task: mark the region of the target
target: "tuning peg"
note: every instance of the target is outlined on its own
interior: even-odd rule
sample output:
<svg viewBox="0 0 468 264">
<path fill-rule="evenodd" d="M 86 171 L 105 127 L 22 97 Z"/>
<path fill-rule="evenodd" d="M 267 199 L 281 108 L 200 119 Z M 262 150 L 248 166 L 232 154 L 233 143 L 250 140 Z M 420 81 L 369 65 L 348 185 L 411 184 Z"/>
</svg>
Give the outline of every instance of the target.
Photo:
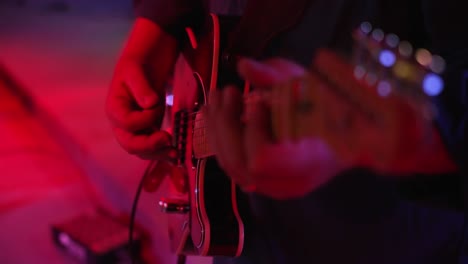
<svg viewBox="0 0 468 264">
<path fill-rule="evenodd" d="M 365 79 L 366 83 L 370 86 L 374 86 L 377 82 L 378 81 L 378 77 L 376 73 L 372 72 L 368 72 L 365 77 Z"/>
<path fill-rule="evenodd" d="M 354 75 L 356 79 L 362 79 L 366 75 L 367 71 L 366 69 L 369 63 L 369 59 L 368 48 L 367 46 L 369 41 L 368 35 L 372 32 L 372 24 L 366 21 L 361 23 L 357 29 L 354 32 L 353 36 L 354 40 L 354 44 L 353 51 L 351 56 L 351 60 L 355 67 L 354 71 Z"/>
<path fill-rule="evenodd" d="M 395 64 L 396 60 L 396 56 L 394 52 L 388 49 L 382 49 L 379 54 L 379 58 L 378 58 L 381 65 L 387 68 L 391 67 Z"/>
<path fill-rule="evenodd" d="M 442 93 L 442 92 L 444 88 L 444 82 L 442 78 L 438 75 L 433 73 L 430 73 L 426 74 L 423 80 L 423 89 L 426 95 L 431 96 L 436 96 Z"/>
<path fill-rule="evenodd" d="M 387 97 L 392 91 L 392 87 L 390 83 L 390 82 L 383 80 L 381 82 L 380 80 L 378 84 L 377 85 L 377 91 L 379 95 L 383 97 Z"/>
<path fill-rule="evenodd" d="M 366 34 L 366 35 L 371 33 L 372 29 L 372 27 L 371 23 L 367 22 L 363 22 L 361 23 L 359 28 L 362 33 Z"/>
<path fill-rule="evenodd" d="M 398 46 L 398 50 L 400 55 L 407 58 L 411 56 L 413 52 L 413 48 L 411 44 L 407 41 L 401 41 Z"/>
<path fill-rule="evenodd" d="M 416 60 L 421 66 L 428 67 L 431 65 L 432 59 L 432 55 L 427 49 L 419 48 L 421 49 L 417 49 L 415 53 L 415 58 Z"/>
<path fill-rule="evenodd" d="M 390 33 L 386 35 L 385 39 L 385 43 L 391 48 L 397 48 L 398 44 L 399 44 L 400 40 L 398 36 L 392 33 Z"/>
<path fill-rule="evenodd" d="M 432 58 L 431 65 L 430 63 L 429 68 L 435 73 L 440 74 L 445 71 L 446 64 L 445 60 L 440 56 L 436 55 L 433 55 Z"/>
<path fill-rule="evenodd" d="M 445 69 L 446 64 L 444 59 L 440 56 L 431 54 L 432 53 L 425 49 L 418 49 L 415 54 L 415 58 L 418 63 L 423 66 L 429 69 L 433 72 L 437 74 L 441 74 Z"/>
<path fill-rule="evenodd" d="M 359 80 L 363 78 L 366 74 L 366 70 L 363 66 L 359 65 L 356 65 L 354 68 L 354 75 L 357 80 Z"/>
<path fill-rule="evenodd" d="M 373 30 L 371 35 L 374 40 L 378 42 L 380 42 L 384 39 L 385 35 L 383 31 L 384 30 L 382 30 L 378 28 L 377 28 Z"/>
</svg>

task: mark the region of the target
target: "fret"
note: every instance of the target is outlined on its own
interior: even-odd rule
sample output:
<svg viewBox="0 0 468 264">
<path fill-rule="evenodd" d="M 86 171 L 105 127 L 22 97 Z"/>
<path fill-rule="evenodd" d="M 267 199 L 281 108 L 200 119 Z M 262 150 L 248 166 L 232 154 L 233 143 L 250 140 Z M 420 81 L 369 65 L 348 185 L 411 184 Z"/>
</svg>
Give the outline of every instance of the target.
<svg viewBox="0 0 468 264">
<path fill-rule="evenodd" d="M 207 136 L 208 138 L 208 132 L 206 120 L 204 117 L 204 111 L 200 111 L 195 114 L 193 130 L 193 149 L 194 157 L 198 159 L 205 158 L 214 155 L 209 146 Z"/>
</svg>

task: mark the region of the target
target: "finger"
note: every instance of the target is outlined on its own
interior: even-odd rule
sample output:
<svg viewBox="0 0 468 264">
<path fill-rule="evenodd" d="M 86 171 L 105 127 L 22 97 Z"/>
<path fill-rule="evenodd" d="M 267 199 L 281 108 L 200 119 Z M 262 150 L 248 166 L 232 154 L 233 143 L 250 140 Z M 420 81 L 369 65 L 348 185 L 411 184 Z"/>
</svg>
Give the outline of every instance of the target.
<svg viewBox="0 0 468 264">
<path fill-rule="evenodd" d="M 163 131 L 157 131 L 151 134 L 135 134 L 115 127 L 114 131 L 116 138 L 119 143 L 125 150 L 131 154 L 138 155 L 147 156 L 158 155 L 164 149 L 171 147 L 171 136 L 167 132 Z"/>
<path fill-rule="evenodd" d="M 171 182 L 177 191 L 178 192 L 183 194 L 188 192 L 189 188 L 188 184 L 188 180 L 185 167 L 176 166 L 172 166 L 171 169 L 170 176 Z"/>
<path fill-rule="evenodd" d="M 292 78 L 299 77 L 305 74 L 305 69 L 301 66 L 285 59 L 277 58 L 270 59 L 264 62 L 259 62 L 251 59 L 243 58 L 238 62 L 238 71 L 241 77 L 245 80 L 250 82 L 253 86 L 262 87 L 267 87 L 271 86 L 280 82 L 286 81 Z"/>
<path fill-rule="evenodd" d="M 130 131 L 136 131 L 149 129 L 151 127 L 158 127 L 162 121 L 164 114 L 165 106 L 161 105 L 151 109 L 147 109 L 143 110 L 135 105 L 135 103 L 129 92 L 123 87 L 112 87 L 110 90 L 106 104 L 106 113 L 113 126 Z"/>
<path fill-rule="evenodd" d="M 211 91 L 209 95 L 209 104 L 201 110 L 203 115 L 206 117 L 208 138 L 208 143 L 211 149 L 215 154 L 219 153 L 219 147 L 218 140 L 219 136 L 217 132 L 217 113 L 219 113 L 220 105 L 222 100 L 221 96 L 222 96 L 221 92 L 217 91 Z M 217 160 L 221 163 L 219 159 Z"/>
<path fill-rule="evenodd" d="M 223 93 L 220 91 L 211 91 L 209 97 L 209 104 L 207 108 L 208 130 L 209 135 L 208 140 L 210 145 L 216 156 L 216 158 L 220 166 L 226 170 L 226 156 L 222 154 L 224 153 L 223 148 L 225 148 L 225 139 L 222 131 L 222 125 L 218 121 L 224 119 L 221 112 L 223 103 Z"/>
<path fill-rule="evenodd" d="M 171 164 L 165 161 L 153 161 L 155 162 L 149 166 L 152 166 L 148 168 L 149 171 L 146 177 L 145 177 L 143 186 L 145 191 L 149 192 L 153 192 L 157 190 L 160 186 L 162 182 L 166 175 L 169 175 L 171 171 Z"/>
<path fill-rule="evenodd" d="M 277 75 L 277 71 L 272 67 L 260 62 L 250 59 L 243 58 L 238 61 L 237 68 L 240 77 L 249 82 L 254 86 L 258 86 L 263 87 L 272 85 L 280 80 Z"/>
<path fill-rule="evenodd" d="M 243 126 L 240 119 L 243 107 L 242 100 L 242 94 L 236 87 L 227 87 L 222 93 L 222 101 L 219 105 L 218 112 L 211 112 L 211 116 L 213 117 L 215 138 L 215 142 L 217 150 L 217 156 L 223 169 L 237 182 L 240 183 L 245 182 L 245 155 L 243 145 Z"/>
<path fill-rule="evenodd" d="M 269 66 L 275 69 L 275 70 L 278 74 L 278 78 L 282 81 L 285 81 L 289 79 L 298 77 L 302 76 L 306 73 L 306 69 L 300 65 L 293 62 L 289 60 L 281 58 L 273 58 L 265 61 L 264 63 Z"/>
<path fill-rule="evenodd" d="M 313 190 L 322 185 L 328 181 L 339 172 L 349 167 L 337 160 L 328 145 L 320 139 L 308 138 L 295 143 L 286 143 L 270 145 L 265 148 L 264 154 L 257 159 L 256 170 L 249 171 L 254 179 L 255 191 L 275 197 L 295 195 L 301 196 L 305 193 Z"/>
<path fill-rule="evenodd" d="M 224 141 L 223 135 L 218 131 L 218 123 L 219 117 L 222 101 L 222 93 L 219 91 L 211 91 L 209 95 L 209 103 L 206 107 L 202 108 L 202 113 L 205 115 L 207 124 L 207 132 L 208 136 L 207 138 L 210 150 L 214 153 L 216 159 L 220 167 L 226 171 L 226 164 L 224 155 L 221 154 Z"/>
<path fill-rule="evenodd" d="M 211 112 L 215 112 L 219 110 L 221 106 L 222 102 L 222 92 L 217 90 L 216 90 L 209 92 L 208 104 L 208 108 L 206 108 L 211 110 Z"/>
<path fill-rule="evenodd" d="M 125 82 L 128 86 L 129 90 L 140 107 L 144 109 L 149 109 L 154 107 L 159 104 L 163 104 L 165 98 L 161 98 L 161 97 L 151 86 L 147 78 L 144 73 L 143 69 L 140 65 L 136 64 L 131 64 L 127 69 L 125 76 Z"/>
<path fill-rule="evenodd" d="M 269 109 L 263 101 L 259 100 L 248 105 L 247 106 L 247 115 L 245 125 L 245 150 L 249 170 L 255 163 L 255 161 L 264 149 L 264 147 L 272 143 L 273 139 L 271 131 L 271 126 L 270 113 Z"/>
<path fill-rule="evenodd" d="M 285 179 L 267 179 L 263 178 L 258 180 L 255 187 L 254 191 L 259 194 L 278 200 L 293 199 L 304 197 L 309 192 L 315 189 L 303 182 L 305 181 L 295 179 L 286 181 Z"/>
</svg>

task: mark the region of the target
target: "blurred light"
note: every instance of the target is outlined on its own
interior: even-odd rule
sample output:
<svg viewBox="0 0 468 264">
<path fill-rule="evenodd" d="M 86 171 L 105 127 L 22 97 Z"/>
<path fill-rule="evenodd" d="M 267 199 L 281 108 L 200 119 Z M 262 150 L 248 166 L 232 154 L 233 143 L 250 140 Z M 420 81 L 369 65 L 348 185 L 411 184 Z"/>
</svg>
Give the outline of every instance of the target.
<svg viewBox="0 0 468 264">
<path fill-rule="evenodd" d="M 433 56 L 432 57 L 432 61 L 430 67 L 430 69 L 434 72 L 438 74 L 441 74 L 445 69 L 446 65 L 445 61 L 441 56 L 435 55 Z"/>
<path fill-rule="evenodd" d="M 368 85 L 372 86 L 373 85 L 377 82 L 377 78 L 376 74 L 375 74 L 371 72 L 367 74 L 365 79 Z"/>
<path fill-rule="evenodd" d="M 172 95 L 167 95 L 166 98 L 166 105 L 171 106 L 173 106 L 173 95 L 171 94 Z"/>
<path fill-rule="evenodd" d="M 58 237 L 60 242 L 65 245 L 68 245 L 69 244 L 71 240 L 69 236 L 68 235 L 64 233 L 60 233 Z"/>
<path fill-rule="evenodd" d="M 409 77 L 412 73 L 412 68 L 410 64 L 406 62 L 402 61 L 398 61 L 393 69 L 394 72 L 397 77 L 404 79 Z"/>
<path fill-rule="evenodd" d="M 382 65 L 386 67 L 390 67 L 394 65 L 396 61 L 396 57 L 394 53 L 392 51 L 388 50 L 382 50 L 379 55 L 379 60 Z"/>
<path fill-rule="evenodd" d="M 380 81 L 377 87 L 377 91 L 379 95 L 383 97 L 387 97 L 391 92 L 392 91 L 391 84 L 389 82 L 385 81 Z"/>
<path fill-rule="evenodd" d="M 362 79 L 364 76 L 366 72 L 365 68 L 359 65 L 357 65 L 354 69 L 354 75 L 356 78 L 357 79 Z"/>
<path fill-rule="evenodd" d="M 417 62 L 423 66 L 424 66 L 428 67 L 431 63 L 432 59 L 432 55 L 431 54 L 428 50 L 424 49 L 418 49 L 416 52 L 415 57 Z"/>
<path fill-rule="evenodd" d="M 443 90 L 444 86 L 444 83 L 441 77 L 436 74 L 430 73 L 424 77 L 423 84 L 423 89 L 426 94 L 430 96 L 436 96 L 440 94 Z"/>
<path fill-rule="evenodd" d="M 401 55 L 406 57 L 410 57 L 413 51 L 413 47 L 412 46 L 409 42 L 405 41 L 401 41 L 399 47 L 399 52 Z"/>
<path fill-rule="evenodd" d="M 385 40 L 387 45 L 392 48 L 396 48 L 398 45 L 399 41 L 400 41 L 398 36 L 394 34 L 391 33 L 387 35 L 386 40 Z"/>
<path fill-rule="evenodd" d="M 380 29 L 377 29 L 373 30 L 372 34 L 372 38 L 377 41 L 379 42 L 383 40 L 384 38 L 384 32 Z"/>
<path fill-rule="evenodd" d="M 362 24 L 361 22 L 360 29 L 363 33 L 368 34 L 372 31 L 372 25 L 368 22 L 363 22 Z"/>
</svg>

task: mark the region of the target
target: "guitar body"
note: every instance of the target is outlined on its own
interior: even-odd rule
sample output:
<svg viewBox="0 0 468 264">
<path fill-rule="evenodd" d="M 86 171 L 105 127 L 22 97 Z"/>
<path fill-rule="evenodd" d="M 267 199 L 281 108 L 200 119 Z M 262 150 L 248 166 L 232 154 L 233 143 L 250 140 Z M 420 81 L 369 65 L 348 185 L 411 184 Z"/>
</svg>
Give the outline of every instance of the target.
<svg viewBox="0 0 468 264">
<path fill-rule="evenodd" d="M 220 48 L 223 42 L 219 20 L 217 16 L 212 14 L 207 26 L 195 36 L 189 29 L 187 31 L 190 45 L 184 49 L 176 64 L 174 79 L 172 115 L 171 119 L 174 124 L 171 128 L 175 145 L 178 151 L 177 166 L 185 175 L 188 186 L 188 193 L 180 194 L 178 198 L 187 201 L 189 208 L 185 213 L 169 213 L 170 236 L 173 250 L 178 254 L 189 255 L 212 256 L 218 255 L 227 256 L 239 256 L 243 249 L 244 235 L 244 225 L 239 210 L 238 204 L 240 199 L 237 187 L 224 173 L 218 165 L 206 142 L 206 127 L 200 109 L 206 105 L 209 92 L 217 88 L 219 84 L 218 79 Z"/>
</svg>

